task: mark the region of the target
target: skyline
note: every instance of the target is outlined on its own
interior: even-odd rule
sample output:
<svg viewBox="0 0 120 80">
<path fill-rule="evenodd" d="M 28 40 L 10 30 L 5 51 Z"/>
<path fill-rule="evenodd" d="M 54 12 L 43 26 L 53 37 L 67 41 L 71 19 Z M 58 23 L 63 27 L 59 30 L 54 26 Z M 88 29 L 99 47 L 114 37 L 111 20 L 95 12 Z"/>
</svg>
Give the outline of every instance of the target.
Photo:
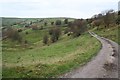
<svg viewBox="0 0 120 80">
<path fill-rule="evenodd" d="M 107 10 L 112 9 L 116 11 L 118 10 L 118 6 L 117 6 L 119 1 L 117 0 L 96 0 L 98 1 L 94 0 L 89 1 L 85 0 L 84 1 L 76 0 L 59 0 L 61 1 L 53 0 L 24 0 L 18 1 L 20 0 L 3 0 L 5 1 L 0 1 L 0 7 L 1 7 L 0 9 L 2 13 L 0 13 L 0 17 L 10 17 L 27 18 L 41 18 L 58 17 L 62 17 L 79 18 L 91 18 L 93 15 L 101 13 L 103 11 Z"/>
</svg>

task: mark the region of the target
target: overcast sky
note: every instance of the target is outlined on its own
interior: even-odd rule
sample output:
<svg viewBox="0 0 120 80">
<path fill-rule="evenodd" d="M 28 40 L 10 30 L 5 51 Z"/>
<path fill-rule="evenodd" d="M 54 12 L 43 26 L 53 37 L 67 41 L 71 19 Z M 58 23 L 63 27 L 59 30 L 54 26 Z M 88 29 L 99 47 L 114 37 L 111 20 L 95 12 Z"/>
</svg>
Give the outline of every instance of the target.
<svg viewBox="0 0 120 80">
<path fill-rule="evenodd" d="M 110 9 L 118 10 L 118 1 L 120 0 L 0 0 L 0 11 L 1 9 L 0 16 L 3 17 L 1 16 L 6 17 L 36 17 L 40 18 L 49 17 L 64 17 L 81 18 L 89 18 L 93 16 L 95 14 L 97 14 L 101 12 L 102 11 Z"/>
</svg>

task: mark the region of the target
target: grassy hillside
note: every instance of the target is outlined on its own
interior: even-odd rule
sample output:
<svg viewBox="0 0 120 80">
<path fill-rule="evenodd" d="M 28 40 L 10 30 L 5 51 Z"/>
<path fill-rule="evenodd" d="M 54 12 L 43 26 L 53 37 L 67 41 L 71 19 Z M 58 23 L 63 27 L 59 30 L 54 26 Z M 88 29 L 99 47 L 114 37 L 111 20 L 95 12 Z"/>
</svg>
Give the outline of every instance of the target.
<svg viewBox="0 0 120 80">
<path fill-rule="evenodd" d="M 116 25 L 118 26 L 114 26 L 109 28 L 104 29 L 106 28 L 98 30 L 95 28 L 93 30 L 94 32 L 103 37 L 107 38 L 116 42 L 120 45 L 120 39 L 119 35 L 120 29 L 120 25 Z"/>
<path fill-rule="evenodd" d="M 22 32 L 19 32 L 19 34 L 22 38 L 22 43 L 20 43 L 17 41 L 13 41 L 13 40 L 8 38 L 2 41 L 2 47 L 3 75 L 4 78 L 8 77 L 9 78 L 18 78 L 29 77 L 38 78 L 43 77 L 41 78 L 48 77 L 57 77 L 62 74 L 75 68 L 83 65 L 89 61 L 92 57 L 96 55 L 96 53 L 100 50 L 101 44 L 98 40 L 93 37 L 88 33 L 87 32 L 78 37 L 74 38 L 71 36 L 66 35 L 68 34 L 64 34 L 64 32 L 67 27 L 65 27 L 63 23 L 64 23 L 65 18 L 43 18 L 45 19 L 39 18 L 21 18 L 19 19 L 4 19 L 6 24 L 8 22 L 6 22 L 7 20 L 10 24 L 7 25 L 9 25 L 15 22 L 16 20 L 17 22 L 18 23 L 11 26 L 11 27 L 17 30 L 22 28 Z M 43 36 L 47 33 L 49 37 L 49 41 L 51 37 L 50 36 L 48 33 L 51 28 L 54 28 L 55 26 L 56 25 L 51 25 L 51 21 L 52 22 L 57 20 L 61 20 L 62 22 L 61 26 L 59 26 L 61 33 L 60 37 L 58 41 L 54 43 L 51 43 L 51 42 L 48 44 L 47 45 L 43 44 Z M 35 25 L 39 26 L 38 27 L 42 26 L 45 28 L 41 29 L 34 30 L 31 28 L 27 28 L 22 26 L 32 21 Z M 69 18 L 68 21 L 72 21 L 75 19 Z M 45 27 L 44 22 L 46 22 L 48 23 Z M 27 44 L 24 44 L 25 39 L 27 42 Z M 21 21 L 22 23 L 22 24 L 20 23 Z M 26 33 L 27 31 L 27 35 Z"/>
<path fill-rule="evenodd" d="M 65 37 L 65 38 L 49 46 L 36 47 L 33 49 L 28 50 L 24 51 L 8 51 L 3 51 L 3 65 L 4 63 L 3 70 L 3 77 L 54 77 L 59 75 L 67 71 L 80 65 L 84 64 L 89 60 L 90 60 L 92 56 L 93 56 L 99 51 L 100 47 L 100 42 L 96 40 L 96 39 L 92 37 L 87 33 L 77 38 L 71 39 Z"/>
</svg>

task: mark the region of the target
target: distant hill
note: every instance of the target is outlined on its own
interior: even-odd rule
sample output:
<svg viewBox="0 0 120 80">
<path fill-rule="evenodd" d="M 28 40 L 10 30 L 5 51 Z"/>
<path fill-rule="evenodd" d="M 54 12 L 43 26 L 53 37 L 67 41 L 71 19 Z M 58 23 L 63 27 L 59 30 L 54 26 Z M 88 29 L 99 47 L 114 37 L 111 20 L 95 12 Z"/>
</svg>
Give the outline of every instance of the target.
<svg viewBox="0 0 120 80">
<path fill-rule="evenodd" d="M 7 27 L 15 24 L 18 23 L 22 22 L 26 20 L 25 18 L 12 18 L 2 17 L 2 24 L 3 28 L 5 25 Z"/>
<path fill-rule="evenodd" d="M 23 23 L 37 22 L 41 23 L 40 22 L 42 21 L 45 22 L 50 22 L 58 20 L 62 20 L 62 21 L 67 18 L 68 19 L 70 20 L 68 21 L 73 21 L 75 19 L 73 18 L 62 17 L 48 18 L 19 18 L 5 17 L 0 17 L 2 20 L 2 25 L 3 27 L 7 27 L 18 24 Z M 43 23 L 42 22 L 42 24 L 43 24 Z"/>
</svg>

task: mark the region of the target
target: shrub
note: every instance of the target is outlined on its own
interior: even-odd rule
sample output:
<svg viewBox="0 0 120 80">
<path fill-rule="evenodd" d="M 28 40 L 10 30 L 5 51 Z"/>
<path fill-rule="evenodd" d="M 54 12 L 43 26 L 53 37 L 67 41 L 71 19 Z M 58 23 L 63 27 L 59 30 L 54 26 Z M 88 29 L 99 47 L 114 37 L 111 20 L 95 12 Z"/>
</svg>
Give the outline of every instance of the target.
<svg viewBox="0 0 120 80">
<path fill-rule="evenodd" d="M 119 26 L 120 22 L 120 16 L 119 14 L 116 20 L 116 24 L 118 24 Z"/>
<path fill-rule="evenodd" d="M 69 32 L 69 28 L 67 28 L 64 30 L 64 34 L 67 34 Z"/>
<path fill-rule="evenodd" d="M 48 35 L 44 35 L 43 39 L 43 43 L 46 44 L 48 43 Z"/>
<path fill-rule="evenodd" d="M 6 32 L 6 36 L 14 41 L 22 42 L 20 41 L 22 41 L 22 37 L 20 36 L 18 31 L 13 29 L 14 28 L 8 28 Z"/>
<path fill-rule="evenodd" d="M 64 22 L 64 24 L 68 24 L 68 19 L 65 19 Z"/>
<path fill-rule="evenodd" d="M 54 22 L 51 22 L 51 25 L 54 25 Z"/>
<path fill-rule="evenodd" d="M 40 28 L 42 31 L 43 27 L 43 26 L 41 26 Z"/>
<path fill-rule="evenodd" d="M 51 35 L 51 40 L 52 42 L 56 42 L 59 38 L 61 33 L 61 31 L 57 26 L 56 28 L 49 30 L 49 34 Z"/>
<path fill-rule="evenodd" d="M 61 20 L 57 20 L 55 24 L 57 25 L 61 25 Z"/>
<path fill-rule="evenodd" d="M 23 42 L 26 44 L 28 44 L 28 41 L 26 40 Z"/>
<path fill-rule="evenodd" d="M 18 32 L 22 32 L 22 29 L 18 29 Z"/>
<path fill-rule="evenodd" d="M 25 24 L 25 28 L 29 28 L 31 26 L 29 24 Z"/>
<path fill-rule="evenodd" d="M 73 32 L 73 37 L 78 37 L 79 36 L 86 31 L 87 27 L 86 21 L 81 19 L 77 19 L 72 23 L 70 24 L 73 26 L 70 26 L 70 31 Z"/>
<path fill-rule="evenodd" d="M 38 27 L 36 26 L 31 26 L 32 30 L 38 30 Z"/>
<path fill-rule="evenodd" d="M 54 30 L 52 29 L 50 29 L 49 32 L 50 35 L 52 35 Z"/>
<path fill-rule="evenodd" d="M 47 22 L 46 23 L 45 21 L 44 26 L 47 26 Z"/>
<path fill-rule="evenodd" d="M 73 22 L 68 22 L 68 27 L 70 27 L 74 26 Z"/>
<path fill-rule="evenodd" d="M 68 32 L 67 35 L 68 36 L 72 35 L 73 33 L 72 32 Z"/>
<path fill-rule="evenodd" d="M 25 34 L 28 34 L 28 32 L 25 32 Z"/>
<path fill-rule="evenodd" d="M 62 31 L 58 28 L 55 28 L 54 33 L 57 41 L 59 39 L 61 32 Z"/>
<path fill-rule="evenodd" d="M 55 35 L 51 35 L 51 39 L 52 43 L 56 42 L 56 38 Z"/>
</svg>

